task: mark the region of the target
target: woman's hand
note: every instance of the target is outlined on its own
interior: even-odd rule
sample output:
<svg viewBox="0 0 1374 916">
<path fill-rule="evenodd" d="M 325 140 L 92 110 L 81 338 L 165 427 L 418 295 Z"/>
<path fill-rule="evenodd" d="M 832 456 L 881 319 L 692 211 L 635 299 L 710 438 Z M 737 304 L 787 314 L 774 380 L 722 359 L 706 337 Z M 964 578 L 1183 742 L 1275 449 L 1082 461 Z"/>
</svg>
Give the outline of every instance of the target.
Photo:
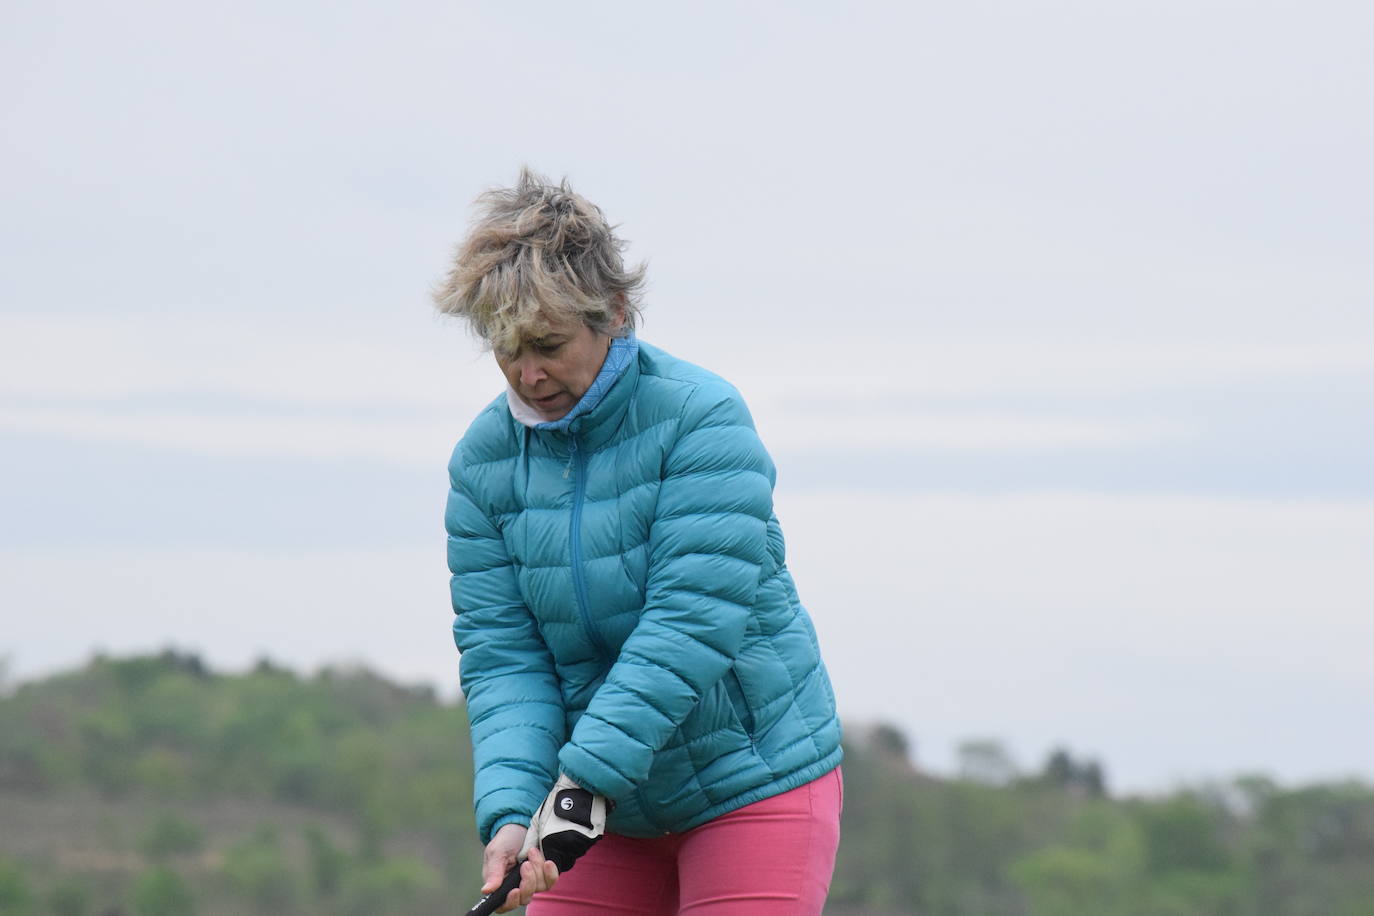
<svg viewBox="0 0 1374 916">
<path fill-rule="evenodd" d="M 507 824 L 499 829 L 487 845 L 484 852 L 482 893 L 490 893 L 500 886 L 507 872 L 516 862 L 524 844 L 527 828 L 514 824 Z M 557 867 L 546 860 L 538 848 L 530 848 L 526 862 L 521 864 L 521 882 L 519 887 L 511 891 L 497 913 L 504 913 L 529 903 L 534 894 L 552 888 L 556 882 L 559 874 Z"/>
</svg>

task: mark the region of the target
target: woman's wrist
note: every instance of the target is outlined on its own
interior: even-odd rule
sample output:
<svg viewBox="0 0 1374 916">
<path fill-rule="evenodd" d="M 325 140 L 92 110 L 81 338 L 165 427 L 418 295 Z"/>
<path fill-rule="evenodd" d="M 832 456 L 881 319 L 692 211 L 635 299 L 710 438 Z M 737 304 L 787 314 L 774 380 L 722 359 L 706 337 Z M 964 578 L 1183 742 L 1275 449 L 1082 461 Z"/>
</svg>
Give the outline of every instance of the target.
<svg viewBox="0 0 1374 916">
<path fill-rule="evenodd" d="M 494 821 L 490 830 L 490 836 L 492 837 L 505 826 L 512 825 L 518 826 L 524 828 L 528 828 L 531 819 L 530 815 L 522 815 L 518 813 L 512 812 L 501 817 Z"/>
</svg>

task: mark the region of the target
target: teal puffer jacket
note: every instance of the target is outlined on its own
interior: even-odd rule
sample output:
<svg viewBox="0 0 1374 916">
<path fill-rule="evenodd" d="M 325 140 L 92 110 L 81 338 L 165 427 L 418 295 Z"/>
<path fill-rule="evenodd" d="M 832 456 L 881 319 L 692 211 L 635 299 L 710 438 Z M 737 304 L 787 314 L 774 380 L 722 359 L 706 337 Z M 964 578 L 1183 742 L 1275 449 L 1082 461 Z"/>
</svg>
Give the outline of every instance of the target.
<svg viewBox="0 0 1374 916">
<path fill-rule="evenodd" d="M 569 422 L 527 427 L 512 417 L 503 395 L 481 412 L 454 451 L 447 516 L 454 624 L 474 749 L 476 813 L 483 844 L 505 823 L 527 824 L 560 772 L 616 803 L 607 829 L 626 836 L 648 836 L 684 831 L 736 808 L 804 784 L 838 766 L 842 752 L 834 699 L 812 626 L 785 565 L 783 536 L 772 508 L 773 467 L 738 391 L 717 376 L 632 339 L 626 364 L 591 410 Z"/>
</svg>

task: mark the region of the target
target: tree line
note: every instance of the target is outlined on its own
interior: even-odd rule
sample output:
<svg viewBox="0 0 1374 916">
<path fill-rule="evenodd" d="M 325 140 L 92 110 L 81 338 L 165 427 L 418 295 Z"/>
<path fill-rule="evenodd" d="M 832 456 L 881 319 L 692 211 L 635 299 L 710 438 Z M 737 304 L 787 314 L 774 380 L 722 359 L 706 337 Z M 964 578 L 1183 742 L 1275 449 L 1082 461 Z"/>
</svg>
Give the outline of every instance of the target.
<svg viewBox="0 0 1374 916">
<path fill-rule="evenodd" d="M 126 658 L 96 658 L 82 668 L 15 687 L 0 697 L 0 914 L 7 916 L 216 916 L 233 913 L 406 916 L 461 911 L 477 896 L 479 854 L 471 812 L 471 757 L 462 705 L 440 701 L 430 689 L 400 686 L 363 669 L 329 668 L 307 677 L 264 660 L 245 674 L 214 673 L 193 654 L 171 652 Z M 828 913 L 970 916 L 1198 916 L 1374 916 L 1374 789 L 1357 782 L 1286 788 L 1257 775 L 1150 797 L 1112 797 L 1103 765 L 1059 748 L 1031 773 L 1019 772 L 996 742 L 974 741 L 961 748 L 959 774 L 943 779 L 916 770 L 907 738 L 890 725 L 847 729 L 843 834 Z"/>
</svg>

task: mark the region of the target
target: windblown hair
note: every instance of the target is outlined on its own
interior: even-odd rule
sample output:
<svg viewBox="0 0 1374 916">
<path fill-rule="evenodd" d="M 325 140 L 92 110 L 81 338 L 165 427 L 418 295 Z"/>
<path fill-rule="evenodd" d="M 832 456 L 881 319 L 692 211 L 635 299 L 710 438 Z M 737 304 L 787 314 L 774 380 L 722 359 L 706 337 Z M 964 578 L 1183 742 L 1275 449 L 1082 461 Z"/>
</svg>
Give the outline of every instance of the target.
<svg viewBox="0 0 1374 916">
<path fill-rule="evenodd" d="M 601 209 L 573 191 L 565 179 L 558 185 L 524 167 L 514 188 L 493 189 L 477 198 L 479 213 L 466 239 L 460 244 L 449 276 L 433 295 L 440 312 L 463 317 L 482 340 L 499 352 L 515 352 L 522 338 L 540 336 L 549 323 L 577 318 L 598 333 L 628 333 L 640 314 L 645 265 L 626 270 L 621 253 L 627 244 L 617 238 Z M 618 331 L 611 330 L 623 304 L 625 321 Z"/>
</svg>

